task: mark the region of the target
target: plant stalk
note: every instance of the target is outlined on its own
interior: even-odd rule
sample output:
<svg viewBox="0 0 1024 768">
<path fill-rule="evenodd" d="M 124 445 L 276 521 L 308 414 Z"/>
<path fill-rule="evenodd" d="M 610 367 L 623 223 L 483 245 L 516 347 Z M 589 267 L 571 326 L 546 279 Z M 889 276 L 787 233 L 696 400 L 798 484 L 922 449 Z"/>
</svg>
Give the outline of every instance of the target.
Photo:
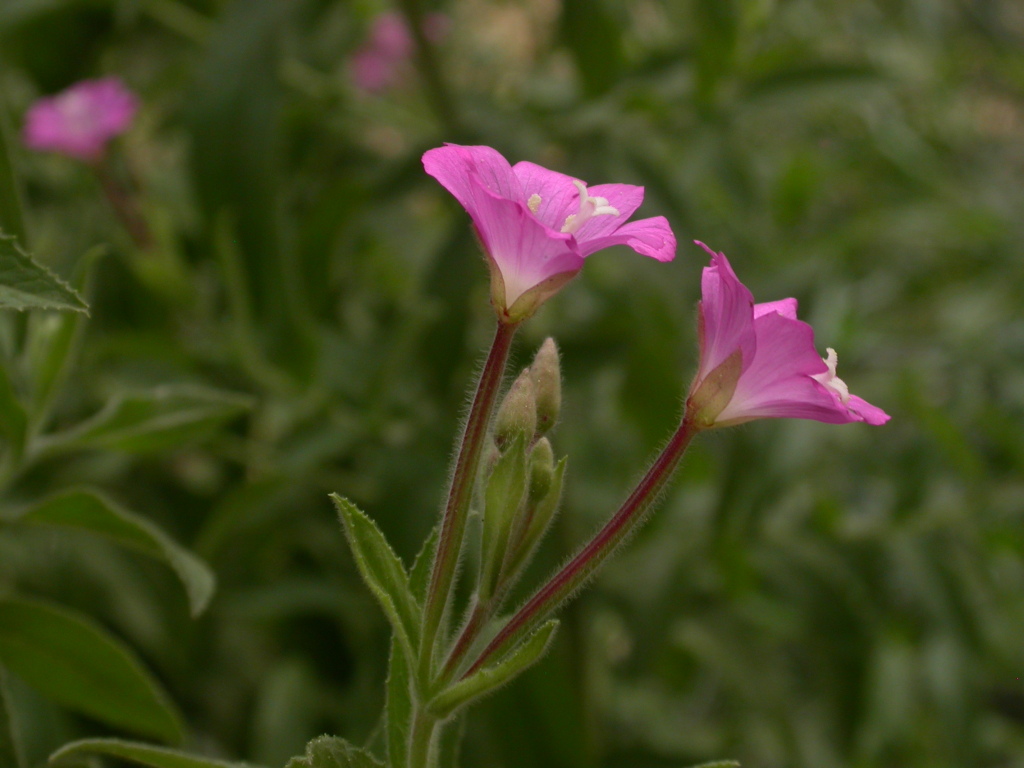
<svg viewBox="0 0 1024 768">
<path fill-rule="evenodd" d="M 628 536 L 645 520 L 646 515 L 674 474 L 686 449 L 693 437 L 700 429 L 685 417 L 679 427 L 646 474 L 617 512 L 573 558 L 530 598 L 496 635 L 462 677 L 467 678 L 489 661 L 498 658 L 521 638 L 533 631 L 565 600 L 583 585 Z"/>
<path fill-rule="evenodd" d="M 491 418 L 500 388 L 517 323 L 503 323 L 499 321 L 491 348 L 483 367 L 461 439 L 453 471 L 438 544 L 433 562 L 431 580 L 424 607 L 422 632 L 419 653 L 419 679 L 421 689 L 428 689 L 432 681 L 433 661 L 437 637 L 453 586 L 481 456 Z"/>
</svg>

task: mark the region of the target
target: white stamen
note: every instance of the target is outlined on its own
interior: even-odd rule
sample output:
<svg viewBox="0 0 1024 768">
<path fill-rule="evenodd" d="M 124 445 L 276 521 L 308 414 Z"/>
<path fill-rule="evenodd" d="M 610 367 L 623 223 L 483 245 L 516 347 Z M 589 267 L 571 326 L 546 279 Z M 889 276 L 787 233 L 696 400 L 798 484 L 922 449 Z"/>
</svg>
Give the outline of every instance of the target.
<svg viewBox="0 0 1024 768">
<path fill-rule="evenodd" d="M 614 207 L 609 205 L 607 199 L 602 197 L 590 197 L 585 184 L 577 179 L 572 182 L 579 192 L 579 208 L 577 213 L 571 214 L 567 217 L 561 230 L 562 233 L 575 233 L 592 217 L 602 215 L 613 215 L 618 216 L 620 212 Z"/>
<path fill-rule="evenodd" d="M 540 195 L 535 193 L 530 196 L 527 202 L 527 206 L 532 213 L 536 215 L 540 206 L 542 199 Z"/>
<path fill-rule="evenodd" d="M 845 405 L 848 403 L 850 395 L 848 387 L 836 374 L 837 364 L 838 360 L 836 351 L 831 348 L 827 348 L 827 357 L 822 360 L 826 365 L 828 370 L 824 373 L 812 375 L 814 379 L 838 395 L 841 401 Z"/>
</svg>

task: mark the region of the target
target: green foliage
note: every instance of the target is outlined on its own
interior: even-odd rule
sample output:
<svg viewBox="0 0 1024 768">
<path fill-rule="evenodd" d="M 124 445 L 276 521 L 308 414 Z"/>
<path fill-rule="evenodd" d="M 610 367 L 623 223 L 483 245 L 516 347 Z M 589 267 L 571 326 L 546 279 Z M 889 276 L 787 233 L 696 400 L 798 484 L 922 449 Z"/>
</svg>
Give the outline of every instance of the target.
<svg viewBox="0 0 1024 768">
<path fill-rule="evenodd" d="M 419 607 L 411 592 L 407 575 L 403 566 L 374 522 L 349 501 L 334 494 L 332 498 L 342 521 L 347 538 L 361 575 L 387 616 L 402 647 L 412 660 L 419 639 Z"/>
<path fill-rule="evenodd" d="M 521 329 L 516 366 L 549 334 L 558 338 L 565 385 L 556 453 L 573 457 L 560 515 L 507 603 L 513 607 L 612 512 L 671 429 L 695 362 L 693 310 L 705 256 L 687 243 L 696 237 L 725 252 L 759 301 L 796 295 L 821 347 L 834 346 L 850 389 L 894 414 L 886 428 L 760 422 L 710 437 L 694 448 L 658 513 L 567 612 L 543 662 L 459 717 L 465 724 L 462 766 L 670 768 L 731 756 L 748 765 L 802 768 L 1017 768 L 1024 753 L 1022 488 L 1024 400 L 1021 144 L 1021 26 L 1015 2 L 872 0 L 416 3 L 455 17 L 427 78 L 409 64 L 390 91 L 369 95 L 352 87 L 349 57 L 364 41 L 374 14 L 400 4 L 327 0 L 12 0 L 0 3 L 0 55 L 7 147 L 0 155 L 0 226 L 89 301 L 90 313 L 31 310 L 0 317 L 0 507 L 4 519 L 88 487 L 200 555 L 217 574 L 218 598 L 194 621 L 175 569 L 97 537 L 48 525 L 0 527 L 0 595 L 72 610 L 134 650 L 182 710 L 187 743 L 211 754 L 278 766 L 320 733 L 335 733 L 389 755 L 394 734 L 380 725 L 389 649 L 389 622 L 364 587 L 325 496 L 335 490 L 365 509 L 394 552 L 377 563 L 409 562 L 436 521 L 451 445 L 489 324 L 485 267 L 463 211 L 421 171 L 420 153 L 445 141 L 483 143 L 596 184 L 621 181 L 646 187 L 641 216 L 667 215 L 681 243 L 675 263 L 657 264 L 624 251 L 594 254 L 578 278 Z M 139 121 L 111 150 L 110 169 L 134 194 L 158 245 L 143 251 L 126 237 L 92 174 L 71 159 L 29 152 L 17 139 L 29 103 L 85 77 L 121 74 L 142 98 Z M 11 667 L 9 703 L 27 766 L 68 741 L 129 728 L 64 705 Z M 460 617 L 479 552 L 469 552 L 451 617 Z M 422 603 L 430 557 L 409 569 L 409 592 Z M 115 759 L 85 749 L 75 760 Z M 97 243 L 108 255 L 85 264 Z"/>
<path fill-rule="evenodd" d="M 64 282 L 46 267 L 35 260 L 20 248 L 14 236 L 5 234 L 0 230 L 0 308 L 20 310 L 34 309 L 67 310 L 85 312 L 89 308 L 73 288 Z"/>
<path fill-rule="evenodd" d="M 365 750 L 355 747 L 343 739 L 329 736 L 322 736 L 308 743 L 304 757 L 297 757 L 289 762 L 287 768 L 384 768 L 384 765 Z"/>
<path fill-rule="evenodd" d="M 7 687 L 6 670 L 0 665 L 0 765 L 4 768 L 23 768 L 24 764 L 18 741 L 18 735 L 12 715 Z"/>
<path fill-rule="evenodd" d="M 182 723 L 179 715 L 158 683 L 147 673 L 131 650 L 92 621 L 76 613 L 40 601 L 7 598 L 0 600 L 0 663 L 58 702 L 114 726 L 171 742 L 179 741 L 182 735 Z"/>
<path fill-rule="evenodd" d="M 149 521 L 118 506 L 95 490 L 80 489 L 62 492 L 47 498 L 24 511 L 11 521 L 17 524 L 53 526 L 64 529 L 85 531 L 105 537 L 165 561 L 176 573 L 187 591 L 193 617 L 203 612 L 212 596 L 215 585 L 215 576 L 202 561 L 176 543 L 159 528 Z"/>
<path fill-rule="evenodd" d="M 51 755 L 49 760 L 51 765 L 72 764 L 82 762 L 82 758 L 99 755 L 113 757 L 154 768 L 241 768 L 249 764 L 233 763 L 197 756 L 173 749 L 117 739 L 84 739 L 67 744 Z"/>
</svg>

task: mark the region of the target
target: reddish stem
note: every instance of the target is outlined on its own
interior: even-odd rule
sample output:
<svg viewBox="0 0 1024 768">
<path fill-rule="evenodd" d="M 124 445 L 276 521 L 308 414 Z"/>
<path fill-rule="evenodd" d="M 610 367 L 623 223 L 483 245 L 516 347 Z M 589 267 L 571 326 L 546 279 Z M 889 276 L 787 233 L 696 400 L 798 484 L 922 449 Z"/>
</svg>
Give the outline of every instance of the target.
<svg viewBox="0 0 1024 768">
<path fill-rule="evenodd" d="M 520 638 L 537 628 L 543 620 L 584 583 L 617 548 L 630 532 L 636 529 L 673 475 L 691 439 L 700 430 L 685 418 L 665 448 L 640 482 L 620 508 L 602 529 L 580 550 L 578 554 L 530 598 L 496 635 L 464 675 L 463 679 L 474 673 L 490 660 L 502 654 Z"/>
</svg>

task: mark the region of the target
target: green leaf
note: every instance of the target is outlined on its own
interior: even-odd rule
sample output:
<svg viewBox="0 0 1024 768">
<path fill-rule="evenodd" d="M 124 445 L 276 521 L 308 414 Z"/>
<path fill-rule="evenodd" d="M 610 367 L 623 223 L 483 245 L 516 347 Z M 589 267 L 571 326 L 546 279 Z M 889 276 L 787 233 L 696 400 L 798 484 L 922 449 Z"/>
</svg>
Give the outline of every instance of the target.
<svg viewBox="0 0 1024 768">
<path fill-rule="evenodd" d="M 23 768 L 24 762 L 20 749 L 10 704 L 10 698 L 8 694 L 6 680 L 6 670 L 0 665 L 0 768 Z"/>
<path fill-rule="evenodd" d="M 88 306 L 77 292 L 48 269 L 23 251 L 18 245 L 15 238 L 0 232 L 0 308 L 20 310 L 35 309 L 67 310 L 87 312 Z"/>
<path fill-rule="evenodd" d="M 253 401 L 247 396 L 189 385 L 167 385 L 148 391 L 118 394 L 96 415 L 69 431 L 39 439 L 36 450 L 42 454 L 50 454 L 72 449 L 97 448 L 135 453 L 145 453 L 163 450 L 207 434 L 219 425 L 249 409 Z"/>
<path fill-rule="evenodd" d="M 249 764 L 241 763 L 232 763 L 191 754 L 177 750 L 141 743 L 109 738 L 99 738 L 81 740 L 69 743 L 52 754 L 49 759 L 50 764 L 73 761 L 91 755 L 103 755 L 132 761 L 155 768 L 244 768 Z"/>
<path fill-rule="evenodd" d="M 411 593 L 421 606 L 425 601 L 430 580 L 434 555 L 440 535 L 441 524 L 437 523 L 431 531 L 421 548 L 414 561 L 409 573 L 409 585 Z"/>
<path fill-rule="evenodd" d="M 34 426 L 38 428 L 74 361 L 86 318 L 80 313 L 37 312 L 31 314 L 28 320 L 28 335 L 25 355 L 31 385 L 27 387 L 30 398 L 29 410 Z M 88 286 L 102 257 L 108 252 L 106 245 L 99 245 L 85 252 L 76 265 L 72 281 L 73 287 L 88 296 Z"/>
<path fill-rule="evenodd" d="M 179 741 L 182 735 L 181 720 L 166 694 L 130 649 L 88 618 L 63 608 L 40 602 L 14 598 L 0 599 L 0 661 L 25 681 L 59 703 L 116 727 L 168 741 Z"/>
<path fill-rule="evenodd" d="M 28 420 L 26 412 L 20 400 L 6 368 L 0 364 L 0 431 L 6 438 L 7 445 L 11 455 L 11 460 L 16 463 L 20 460 L 24 450 L 28 427 Z"/>
<path fill-rule="evenodd" d="M 386 690 L 386 722 L 385 726 L 388 766 L 405 766 L 407 761 L 408 743 L 412 719 L 413 697 L 411 682 L 411 670 L 409 661 L 399 646 L 397 639 L 393 637 L 391 642 Z"/>
<path fill-rule="evenodd" d="M 410 590 L 408 578 L 402 564 L 375 523 L 348 500 L 336 494 L 330 494 L 338 511 L 358 568 L 364 580 L 384 610 L 399 640 L 411 659 L 419 637 L 419 607 Z"/>
<path fill-rule="evenodd" d="M 164 561 L 176 572 L 188 595 L 192 616 L 199 615 L 206 607 L 214 591 L 215 577 L 206 564 L 174 541 L 156 525 L 142 517 L 120 507 L 97 491 L 89 489 L 77 489 L 63 492 L 45 499 L 14 519 L 15 523 L 52 526 L 82 530 L 102 536 Z"/>
<path fill-rule="evenodd" d="M 481 669 L 469 677 L 459 681 L 440 693 L 429 705 L 430 710 L 440 718 L 448 717 L 459 708 L 495 690 L 509 681 L 540 659 L 547 649 L 559 622 L 553 619 L 545 623 L 519 646 L 495 665 Z"/>
<path fill-rule="evenodd" d="M 739 768 L 741 764 L 737 761 L 729 760 L 724 760 L 720 761 L 715 761 L 703 763 L 698 765 L 691 766 L 688 768 Z"/>
<path fill-rule="evenodd" d="M 287 764 L 286 768 L 384 768 L 384 763 L 378 760 L 370 753 L 363 749 L 355 747 L 343 739 L 331 736 L 321 736 L 307 743 L 305 757 L 295 757 Z"/>
</svg>

